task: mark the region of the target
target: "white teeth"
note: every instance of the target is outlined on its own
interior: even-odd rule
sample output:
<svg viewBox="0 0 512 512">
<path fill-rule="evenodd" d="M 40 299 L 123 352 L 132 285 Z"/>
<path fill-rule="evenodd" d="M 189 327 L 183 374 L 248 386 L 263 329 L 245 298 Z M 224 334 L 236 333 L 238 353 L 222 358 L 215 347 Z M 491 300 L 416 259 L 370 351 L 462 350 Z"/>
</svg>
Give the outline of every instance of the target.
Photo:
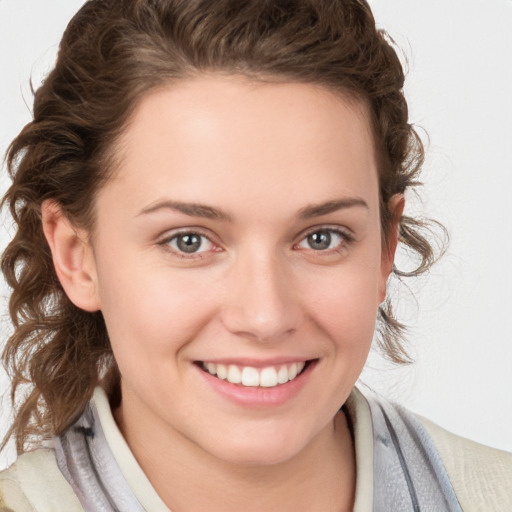
<svg viewBox="0 0 512 512">
<path fill-rule="evenodd" d="M 270 388 L 285 383 L 294 379 L 301 373 L 305 366 L 305 362 L 301 361 L 287 365 L 284 364 L 277 367 L 271 366 L 260 369 L 248 366 L 244 367 L 239 367 L 236 365 L 231 365 L 217 364 L 209 362 L 203 362 L 201 367 L 206 371 L 222 380 L 226 380 L 231 383 L 238 384 L 249 387 L 265 387 Z"/>
<path fill-rule="evenodd" d="M 274 387 L 278 384 L 278 379 L 276 370 L 272 367 L 267 367 L 262 370 L 260 376 L 260 386 L 265 387 Z"/>
<path fill-rule="evenodd" d="M 227 376 L 227 380 L 233 384 L 237 384 L 241 383 L 241 373 L 237 366 L 231 365 L 228 367 Z"/>
<path fill-rule="evenodd" d="M 288 382 L 289 378 L 288 374 L 288 370 L 286 366 L 282 365 L 279 369 L 278 373 L 277 374 L 277 380 L 279 384 L 282 384 Z"/>
<path fill-rule="evenodd" d="M 217 367 L 217 373 L 216 373 L 218 378 L 223 380 L 227 378 L 227 370 L 226 366 L 222 364 L 218 364 Z"/>
<path fill-rule="evenodd" d="M 242 384 L 245 386 L 255 386 L 253 387 L 259 386 L 260 382 L 258 370 L 254 368 L 250 367 L 244 367 L 242 373 Z"/>
</svg>

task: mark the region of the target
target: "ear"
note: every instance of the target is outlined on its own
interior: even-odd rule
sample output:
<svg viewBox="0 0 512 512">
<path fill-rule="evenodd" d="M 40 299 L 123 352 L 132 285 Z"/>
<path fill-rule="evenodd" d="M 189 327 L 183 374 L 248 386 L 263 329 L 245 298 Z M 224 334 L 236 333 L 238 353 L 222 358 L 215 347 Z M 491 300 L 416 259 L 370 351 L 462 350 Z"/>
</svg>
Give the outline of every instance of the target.
<svg viewBox="0 0 512 512">
<path fill-rule="evenodd" d="M 84 310 L 92 312 L 100 309 L 100 304 L 97 292 L 97 278 L 95 261 L 93 251 L 88 239 L 86 232 L 75 227 L 64 214 L 59 204 L 51 199 L 42 203 L 42 227 L 51 251 L 54 267 L 58 278 L 68 298 L 78 307 Z"/>
<path fill-rule="evenodd" d="M 394 259 L 399 237 L 400 226 L 400 222 L 405 206 L 405 199 L 403 194 L 394 194 L 388 202 L 388 209 L 391 219 L 388 228 L 388 232 L 384 234 L 386 238 L 382 251 L 381 262 L 381 281 L 379 289 L 381 302 L 385 301 L 386 293 L 386 287 L 388 279 L 393 267 Z"/>
</svg>

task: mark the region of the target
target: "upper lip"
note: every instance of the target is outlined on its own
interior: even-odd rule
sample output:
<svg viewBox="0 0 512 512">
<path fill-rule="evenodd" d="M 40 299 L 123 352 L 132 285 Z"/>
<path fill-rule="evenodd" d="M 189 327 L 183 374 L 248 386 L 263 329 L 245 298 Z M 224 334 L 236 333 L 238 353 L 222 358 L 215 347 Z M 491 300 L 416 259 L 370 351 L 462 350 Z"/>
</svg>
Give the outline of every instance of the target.
<svg viewBox="0 0 512 512">
<path fill-rule="evenodd" d="M 208 358 L 195 361 L 200 362 L 229 365 L 245 366 L 257 368 L 262 368 L 272 366 L 276 366 L 301 362 L 305 363 L 316 358 L 312 357 L 288 356 L 283 356 L 266 359 L 246 358 L 235 357 L 227 358 Z"/>
</svg>

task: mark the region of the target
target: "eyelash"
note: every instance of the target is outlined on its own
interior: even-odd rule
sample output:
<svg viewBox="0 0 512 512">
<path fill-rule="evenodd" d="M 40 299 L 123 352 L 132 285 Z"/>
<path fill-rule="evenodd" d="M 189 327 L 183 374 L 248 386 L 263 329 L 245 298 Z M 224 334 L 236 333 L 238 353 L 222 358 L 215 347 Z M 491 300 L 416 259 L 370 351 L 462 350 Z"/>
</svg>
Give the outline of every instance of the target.
<svg viewBox="0 0 512 512">
<path fill-rule="evenodd" d="M 182 237 L 186 235 L 191 236 L 196 236 L 207 240 L 210 245 L 217 246 L 211 240 L 208 235 L 198 230 L 184 230 L 175 233 L 167 237 L 159 242 L 159 245 L 164 246 L 168 250 L 174 254 L 179 256 L 184 259 L 195 259 L 202 258 L 202 253 L 207 251 L 196 252 L 192 253 L 188 253 L 181 251 L 177 248 L 174 248 L 170 245 L 173 240 L 178 240 L 180 236 Z M 202 240 L 200 247 L 205 243 Z M 217 250 L 213 252 L 221 252 Z"/>
<path fill-rule="evenodd" d="M 315 250 L 309 246 L 309 250 L 319 254 L 329 254 L 342 251 L 346 246 L 351 244 L 354 240 L 353 236 L 346 231 L 336 227 L 320 226 L 311 229 L 303 235 L 300 241 L 296 244 L 294 244 L 294 248 L 306 241 L 309 236 L 320 233 L 328 233 L 332 236 L 333 234 L 341 238 L 340 242 L 335 248 Z M 162 246 L 174 254 L 178 255 L 183 259 L 195 259 L 202 258 L 202 253 L 209 250 L 198 252 L 187 253 L 175 248 L 171 247 L 171 242 L 178 240 L 180 236 L 196 236 L 207 240 L 212 246 L 217 247 L 207 234 L 198 230 L 188 230 L 174 233 L 157 243 Z M 221 250 L 214 250 L 214 252 L 221 252 Z M 203 245 L 202 241 L 199 247 Z"/>
<path fill-rule="evenodd" d="M 333 234 L 340 237 L 341 239 L 340 243 L 336 247 L 328 249 L 322 250 L 316 250 L 311 247 L 308 248 L 316 253 L 330 254 L 342 251 L 345 248 L 353 242 L 354 240 L 353 236 L 347 231 L 336 227 L 322 226 L 318 226 L 311 229 L 303 235 L 299 243 L 294 246 L 295 247 L 307 240 L 311 236 L 315 234 L 324 233 L 329 233 L 332 238 Z"/>
</svg>

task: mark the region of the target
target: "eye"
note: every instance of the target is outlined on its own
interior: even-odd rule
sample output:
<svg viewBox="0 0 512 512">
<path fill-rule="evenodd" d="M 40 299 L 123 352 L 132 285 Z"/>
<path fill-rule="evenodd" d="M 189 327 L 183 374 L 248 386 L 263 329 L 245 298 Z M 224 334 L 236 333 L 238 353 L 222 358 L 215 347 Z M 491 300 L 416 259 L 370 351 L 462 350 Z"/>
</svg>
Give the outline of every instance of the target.
<svg viewBox="0 0 512 512">
<path fill-rule="evenodd" d="M 195 254 L 210 251 L 216 246 L 204 235 L 196 232 L 181 232 L 163 241 L 162 244 L 168 245 L 172 249 L 177 252 L 183 254 Z"/>
<path fill-rule="evenodd" d="M 317 229 L 317 230 L 309 233 L 298 245 L 299 248 L 312 249 L 316 251 L 325 251 L 338 248 L 346 242 L 349 241 L 349 236 L 339 230 L 333 229 Z"/>
</svg>

